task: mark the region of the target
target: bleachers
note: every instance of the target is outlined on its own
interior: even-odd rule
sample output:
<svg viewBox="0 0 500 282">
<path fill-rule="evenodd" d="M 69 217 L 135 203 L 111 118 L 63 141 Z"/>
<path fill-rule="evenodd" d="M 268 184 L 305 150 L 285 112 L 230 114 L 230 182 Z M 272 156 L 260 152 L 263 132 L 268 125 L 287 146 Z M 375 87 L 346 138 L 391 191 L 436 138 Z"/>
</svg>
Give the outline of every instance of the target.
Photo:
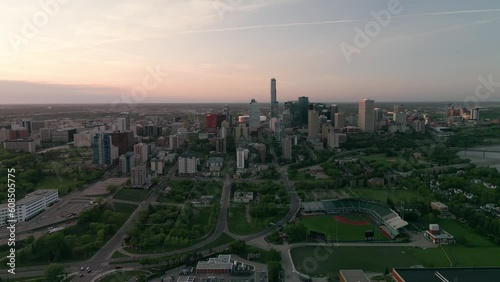
<svg viewBox="0 0 500 282">
<path fill-rule="evenodd" d="M 369 200 L 350 198 L 352 199 L 322 200 L 319 205 L 317 201 L 313 204 L 303 203 L 303 213 L 307 208 L 307 213 L 316 212 L 321 213 L 334 214 L 354 212 L 362 212 L 367 213 L 372 216 L 373 219 L 393 238 L 399 234 L 398 229 L 399 229 L 407 225 L 408 223 L 399 217 L 399 215 L 390 209 L 377 202 Z M 321 210 L 315 211 L 311 210 L 312 207 L 316 207 Z"/>
</svg>

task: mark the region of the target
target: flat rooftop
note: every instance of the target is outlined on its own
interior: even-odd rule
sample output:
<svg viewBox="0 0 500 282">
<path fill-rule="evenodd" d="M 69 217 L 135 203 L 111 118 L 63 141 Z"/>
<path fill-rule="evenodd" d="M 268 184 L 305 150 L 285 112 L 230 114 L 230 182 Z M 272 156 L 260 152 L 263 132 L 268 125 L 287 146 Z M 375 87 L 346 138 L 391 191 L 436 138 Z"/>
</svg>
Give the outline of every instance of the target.
<svg viewBox="0 0 500 282">
<path fill-rule="evenodd" d="M 419 282 L 423 281 L 430 282 L 456 281 L 463 282 L 475 282 L 479 281 L 484 282 L 498 282 L 500 275 L 500 267 L 487 267 L 483 268 L 422 268 L 418 269 L 414 268 L 406 268 L 394 269 L 394 273 L 400 276 L 404 282 Z"/>
</svg>

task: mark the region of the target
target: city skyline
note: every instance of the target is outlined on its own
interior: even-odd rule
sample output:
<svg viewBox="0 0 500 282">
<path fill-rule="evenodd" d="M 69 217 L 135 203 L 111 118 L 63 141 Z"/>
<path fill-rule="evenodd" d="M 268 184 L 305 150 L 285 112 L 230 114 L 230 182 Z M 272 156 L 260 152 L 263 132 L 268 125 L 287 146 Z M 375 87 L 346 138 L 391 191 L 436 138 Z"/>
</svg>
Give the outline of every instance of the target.
<svg viewBox="0 0 500 282">
<path fill-rule="evenodd" d="M 500 59 L 495 52 L 500 40 L 494 35 L 500 24 L 500 4 L 489 1 L 443 1 L 436 3 L 429 1 L 399 1 L 399 9 L 366 46 L 356 45 L 357 29 L 363 30 L 393 1 L 361 1 L 355 2 L 318 0 L 313 4 L 309 1 L 260 0 L 244 1 L 210 1 L 159 1 L 112 1 L 88 3 L 73 1 L 57 1 L 57 9 L 43 6 L 38 3 L 18 3 L 0 4 L 5 23 L 0 30 L 5 35 L 0 37 L 0 100 L 2 104 L 53 103 L 113 103 L 116 99 L 125 100 L 134 95 L 142 98 L 136 103 L 244 102 L 254 98 L 258 101 L 269 101 L 269 79 L 275 77 L 280 83 L 279 102 L 289 101 L 305 95 L 314 101 L 354 102 L 363 97 L 371 97 L 379 102 L 460 101 L 473 94 L 478 84 L 478 77 L 493 75 L 493 81 L 500 81 Z M 348 59 L 342 48 L 346 44 L 357 49 Z M 137 92 L 137 86 L 148 91 Z M 488 101 L 499 100 L 492 95 Z"/>
</svg>

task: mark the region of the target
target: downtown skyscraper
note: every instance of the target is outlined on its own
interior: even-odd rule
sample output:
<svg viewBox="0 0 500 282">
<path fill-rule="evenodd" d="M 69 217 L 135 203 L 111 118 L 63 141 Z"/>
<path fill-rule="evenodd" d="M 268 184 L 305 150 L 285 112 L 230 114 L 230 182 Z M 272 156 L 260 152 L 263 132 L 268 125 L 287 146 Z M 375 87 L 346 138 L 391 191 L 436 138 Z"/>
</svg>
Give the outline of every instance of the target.
<svg viewBox="0 0 500 282">
<path fill-rule="evenodd" d="M 276 84 L 276 80 L 277 79 L 273 78 L 271 80 L 271 118 L 278 118 L 279 106 L 279 104 L 277 100 L 277 93 Z"/>
<path fill-rule="evenodd" d="M 364 99 L 358 102 L 358 125 L 362 133 L 363 132 L 374 132 L 374 127 L 375 123 L 374 118 L 374 100 L 366 99 Z"/>
</svg>

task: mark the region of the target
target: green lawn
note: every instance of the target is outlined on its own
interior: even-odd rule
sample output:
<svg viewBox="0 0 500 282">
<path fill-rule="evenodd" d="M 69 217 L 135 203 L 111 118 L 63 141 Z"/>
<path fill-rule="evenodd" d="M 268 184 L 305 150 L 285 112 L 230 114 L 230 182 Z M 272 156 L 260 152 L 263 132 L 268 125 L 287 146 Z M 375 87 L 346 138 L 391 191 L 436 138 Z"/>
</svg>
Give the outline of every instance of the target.
<svg viewBox="0 0 500 282">
<path fill-rule="evenodd" d="M 122 203 L 113 203 L 115 212 L 118 212 L 126 214 L 129 216 L 134 212 L 137 207 L 137 205 Z M 128 220 L 128 217 L 127 218 Z"/>
<path fill-rule="evenodd" d="M 114 199 L 121 200 L 137 202 L 141 202 L 145 200 L 148 196 L 152 190 L 138 189 L 124 188 L 119 191 L 113 196 Z"/>
<path fill-rule="evenodd" d="M 424 200 L 424 197 L 420 195 L 417 191 L 404 189 L 393 190 L 383 189 L 377 189 L 357 188 L 352 189 L 355 195 L 356 196 L 362 198 L 377 200 L 382 203 L 386 203 L 388 196 L 392 199 L 394 203 L 399 203 L 402 201 L 409 202 L 410 199 L 415 198 L 420 200 Z"/>
<path fill-rule="evenodd" d="M 116 258 L 123 258 L 130 257 L 126 255 L 121 253 L 122 252 L 116 251 L 115 251 L 112 256 L 111 258 L 113 259 Z"/>
<path fill-rule="evenodd" d="M 71 187 L 74 189 L 76 188 L 76 181 L 72 179 L 65 178 L 54 176 L 48 176 L 44 178 L 36 185 L 36 189 L 57 189 L 60 195 L 66 195 L 68 192 L 68 188 Z"/>
<path fill-rule="evenodd" d="M 107 282 L 124 281 L 128 281 L 133 278 L 136 277 L 144 277 L 144 278 L 148 276 L 148 272 L 137 270 L 133 270 L 135 271 L 122 271 L 116 272 L 99 280 L 101 282 Z"/>
<path fill-rule="evenodd" d="M 325 234 L 329 240 L 336 241 L 338 236 L 338 241 L 360 241 L 364 240 L 364 235 L 366 230 L 371 230 L 375 231 L 375 236 L 376 240 L 387 240 L 381 233 L 378 227 L 371 223 L 368 225 L 351 225 L 338 222 L 334 219 L 332 215 L 324 215 L 326 216 L 301 217 L 300 220 L 309 230 Z M 352 214 L 343 216 L 352 221 L 368 221 L 367 217 L 357 214 Z M 336 232 L 338 227 L 338 233 Z"/>
<path fill-rule="evenodd" d="M 213 248 L 219 247 L 232 242 L 236 240 L 234 239 L 226 233 L 222 233 L 216 240 L 208 244 L 201 248 L 196 250 L 196 252 L 202 251 L 203 250 L 207 250 Z"/>
<path fill-rule="evenodd" d="M 291 251 L 295 266 L 299 271 L 312 275 L 330 275 L 331 278 L 337 278 L 339 269 L 363 269 L 364 271 L 383 272 L 387 267 L 390 269 L 394 267 L 409 267 L 415 265 L 423 265 L 427 267 L 449 267 L 450 263 L 446 256 L 441 248 L 431 249 L 423 249 L 408 247 L 338 247 L 340 248 L 329 247 L 316 249 L 316 247 L 302 247 Z M 455 266 L 465 267 L 484 266 L 500 266 L 500 248 L 467 248 L 457 245 L 443 247 Z"/>
<path fill-rule="evenodd" d="M 228 214 L 228 227 L 231 233 L 239 235 L 248 235 L 256 233 L 267 228 L 271 222 L 276 222 L 285 216 L 288 211 L 288 208 L 283 208 L 281 212 L 275 215 L 271 215 L 267 218 L 259 218 L 253 217 L 251 222 L 248 224 L 245 214 L 245 207 L 230 207 Z"/>
</svg>

